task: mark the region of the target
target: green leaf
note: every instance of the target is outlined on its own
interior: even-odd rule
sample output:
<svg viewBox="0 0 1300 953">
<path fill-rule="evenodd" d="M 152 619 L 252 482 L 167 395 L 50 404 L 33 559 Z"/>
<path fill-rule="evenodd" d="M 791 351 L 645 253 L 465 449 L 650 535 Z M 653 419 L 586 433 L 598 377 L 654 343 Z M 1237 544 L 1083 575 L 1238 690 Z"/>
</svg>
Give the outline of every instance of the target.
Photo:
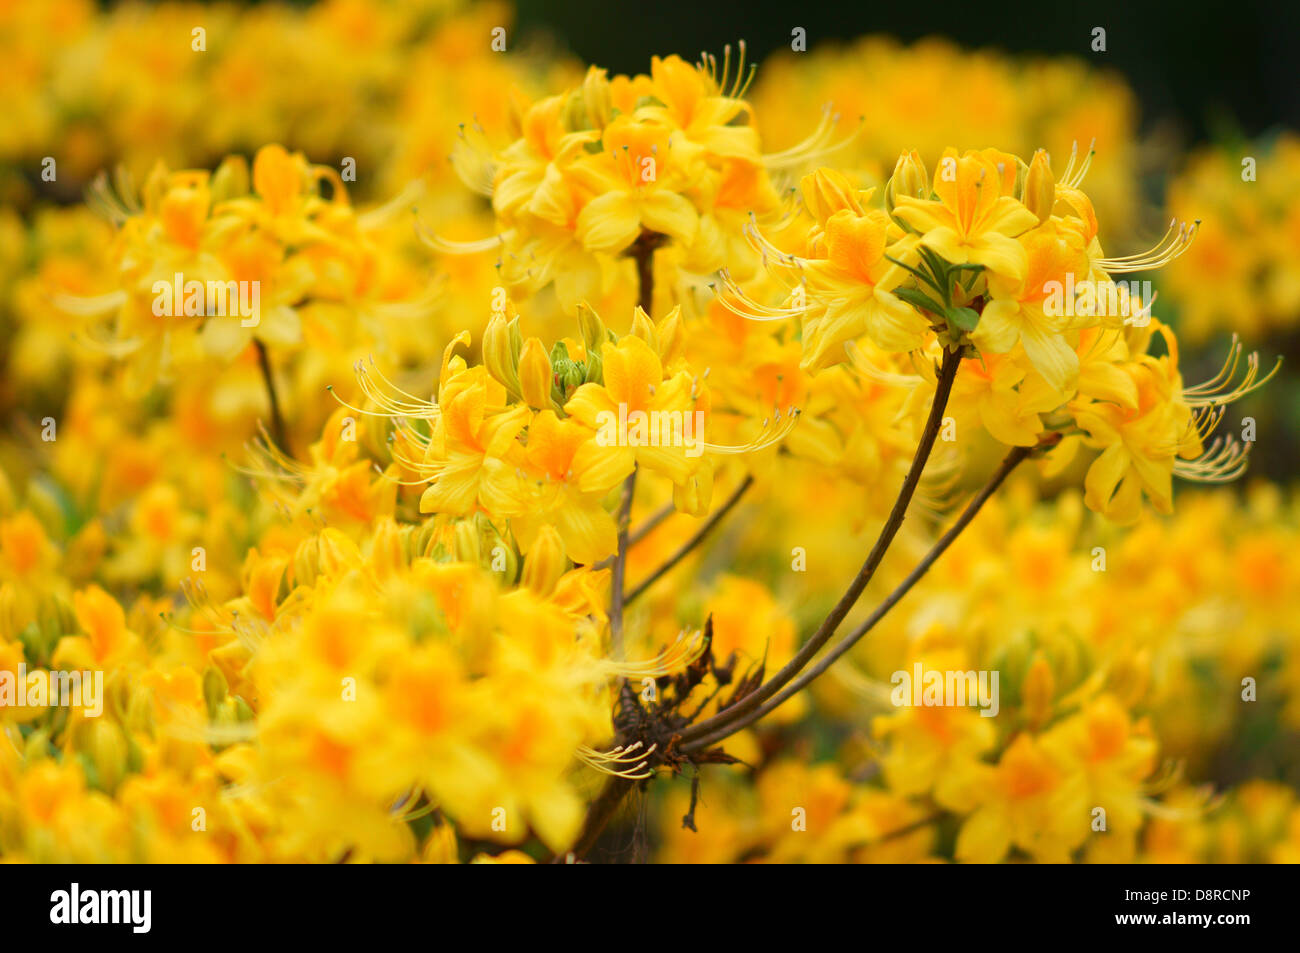
<svg viewBox="0 0 1300 953">
<path fill-rule="evenodd" d="M 892 292 L 897 296 L 918 309 L 928 311 L 937 315 L 945 313 L 945 308 L 923 292 L 917 289 L 900 288 Z"/>
<path fill-rule="evenodd" d="M 919 244 L 916 246 L 919 253 L 933 273 L 937 276 L 941 276 L 950 271 L 953 266 L 935 252 L 924 245 Z"/>
<path fill-rule="evenodd" d="M 980 317 L 979 313 L 967 307 L 948 308 L 946 315 L 950 322 L 963 331 L 970 332 L 974 330 L 978 324 Z"/>
<path fill-rule="evenodd" d="M 919 281 L 923 282 L 936 290 L 941 290 L 934 277 L 888 255 L 884 255 L 886 259 L 904 269 L 916 277 Z"/>
</svg>

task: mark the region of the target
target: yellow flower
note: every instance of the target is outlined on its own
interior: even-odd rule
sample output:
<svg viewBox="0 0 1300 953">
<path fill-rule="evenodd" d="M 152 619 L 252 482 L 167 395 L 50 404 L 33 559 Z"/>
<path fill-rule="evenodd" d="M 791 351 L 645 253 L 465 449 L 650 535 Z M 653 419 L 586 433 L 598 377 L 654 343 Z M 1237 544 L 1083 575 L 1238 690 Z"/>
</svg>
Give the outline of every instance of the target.
<svg viewBox="0 0 1300 953">
<path fill-rule="evenodd" d="M 1027 269 L 1025 251 L 1013 239 L 1037 225 L 1037 218 L 1013 194 L 1020 163 L 1017 157 L 991 149 L 959 155 L 955 149 L 948 148 L 943 153 L 932 185 L 938 200 L 898 195 L 894 215 L 921 234 L 921 242 L 953 265 L 972 263 L 985 266 L 991 274 L 1014 280 L 1023 279 Z"/>
<path fill-rule="evenodd" d="M 1072 319 L 1063 307 L 1053 315 L 1050 283 L 1064 287 L 1069 276 L 1086 274 L 1087 260 L 1081 239 L 1076 233 L 1049 222 L 1021 235 L 1018 242 L 1024 249 L 1025 268 L 1019 276 L 1007 278 L 994 272 L 987 277 L 991 299 L 984 307 L 971 338 L 983 353 L 1007 353 L 1019 341 L 1029 363 L 1064 400 L 1076 390 L 1079 360 L 1063 333 Z"/>
<path fill-rule="evenodd" d="M 523 551 L 528 552 L 543 524 L 554 526 L 564 543 L 565 551 L 574 562 L 590 564 L 612 554 L 617 548 L 617 530 L 612 516 L 603 506 L 604 494 L 626 475 L 604 466 L 602 449 L 595 445 L 595 433 L 574 419 L 560 420 L 552 410 L 545 410 L 536 415 L 529 426 L 525 459 L 529 468 L 540 480 L 535 497 L 527 508 L 511 521 Z"/>
</svg>

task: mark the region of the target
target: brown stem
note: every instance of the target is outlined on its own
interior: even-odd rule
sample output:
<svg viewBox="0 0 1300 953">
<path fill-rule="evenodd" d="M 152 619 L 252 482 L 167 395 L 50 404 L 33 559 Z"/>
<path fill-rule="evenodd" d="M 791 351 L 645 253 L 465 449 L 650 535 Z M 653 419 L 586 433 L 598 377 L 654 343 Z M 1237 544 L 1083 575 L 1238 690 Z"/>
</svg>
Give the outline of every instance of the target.
<svg viewBox="0 0 1300 953">
<path fill-rule="evenodd" d="M 629 533 L 628 542 L 629 549 L 636 545 L 676 512 L 675 504 L 669 503 L 657 511 L 642 524 Z M 616 556 L 610 556 L 593 564 L 591 568 L 596 571 L 612 567 Z"/>
<path fill-rule="evenodd" d="M 275 386 L 268 352 L 264 343 L 256 338 L 254 342 L 265 387 L 268 394 L 271 414 L 272 436 L 277 446 L 287 455 L 292 456 L 292 452 L 288 443 L 286 430 Z"/>
<path fill-rule="evenodd" d="M 632 590 L 624 599 L 625 604 L 630 604 L 697 547 L 712 530 L 737 504 L 754 482 L 752 475 L 747 475 L 744 480 L 721 507 L 711 515 L 707 522 L 685 543 L 670 557 Z"/>
<path fill-rule="evenodd" d="M 944 413 L 961 359 L 959 351 L 945 349 L 942 364 L 937 375 L 936 390 L 925 426 L 907 474 L 887 520 L 860 570 L 846 591 L 815 632 L 801 647 L 792 660 L 763 685 L 730 708 L 687 729 L 681 740 L 688 742 L 708 736 L 724 726 L 754 711 L 798 675 L 834 634 L 837 628 L 861 596 L 901 526 L 942 424 Z"/>
<path fill-rule="evenodd" d="M 624 580 L 628 547 L 628 536 L 632 503 L 635 491 L 636 473 L 635 468 L 624 483 L 622 500 L 617 514 L 618 538 L 618 550 L 612 567 L 610 616 L 611 648 L 615 659 L 622 659 L 623 639 Z"/>
<path fill-rule="evenodd" d="M 1016 447 L 1011 450 L 983 488 L 968 504 L 954 524 L 935 544 L 905 579 L 878 605 L 864 622 L 782 690 L 748 714 L 725 723 L 716 729 L 683 745 L 681 750 L 685 753 L 703 750 L 750 725 L 774 710 L 817 678 L 873 628 L 915 585 L 950 546 L 1014 469 L 1033 452 L 1033 447 Z"/>
<path fill-rule="evenodd" d="M 690 728 L 680 737 L 683 742 L 705 736 L 731 721 L 755 709 L 797 675 L 829 638 L 860 595 L 899 528 L 942 424 L 943 415 L 960 362 L 960 352 L 945 350 L 937 381 L 936 391 L 928 418 L 911 465 L 889 518 L 861 570 L 843 597 L 792 661 L 767 683 L 732 708 Z M 614 814 L 623 797 L 631 790 L 632 782 L 619 778 L 611 778 L 589 810 L 574 853 L 580 856 L 591 847 Z"/>
<path fill-rule="evenodd" d="M 623 646 L 624 577 L 626 564 L 630 518 L 635 488 L 636 472 L 635 468 L 625 481 L 622 500 L 618 514 L 618 546 L 612 565 L 610 618 L 611 646 L 615 659 L 621 659 Z M 636 260 L 638 279 L 638 298 L 641 306 L 649 315 L 654 289 L 653 255 L 663 236 L 644 230 L 627 252 Z"/>
<path fill-rule="evenodd" d="M 636 781 L 620 777 L 611 777 L 595 800 L 589 806 L 582 829 L 571 851 L 576 857 L 581 858 L 592 849 L 604 829 L 615 814 L 623 799 L 631 790 Z"/>
<path fill-rule="evenodd" d="M 635 468 L 625 481 L 622 499 L 618 513 L 618 547 L 612 563 L 610 616 L 611 650 L 616 659 L 622 659 L 623 642 L 624 578 L 629 541 L 629 530 L 636 476 Z M 572 852 L 580 857 L 590 849 L 612 817 L 634 783 L 624 778 L 611 777 L 596 799 L 589 807 L 581 832 Z M 638 303 L 650 315 L 654 288 L 653 253 L 663 236 L 644 231 L 628 251 L 636 261 L 638 280 Z M 628 690 L 624 679 L 623 690 Z"/>
<path fill-rule="evenodd" d="M 638 305 L 650 316 L 652 312 L 654 289 L 654 277 L 653 264 L 654 250 L 663 242 L 663 235 L 645 230 L 634 242 L 629 251 L 636 261 L 638 276 Z"/>
</svg>

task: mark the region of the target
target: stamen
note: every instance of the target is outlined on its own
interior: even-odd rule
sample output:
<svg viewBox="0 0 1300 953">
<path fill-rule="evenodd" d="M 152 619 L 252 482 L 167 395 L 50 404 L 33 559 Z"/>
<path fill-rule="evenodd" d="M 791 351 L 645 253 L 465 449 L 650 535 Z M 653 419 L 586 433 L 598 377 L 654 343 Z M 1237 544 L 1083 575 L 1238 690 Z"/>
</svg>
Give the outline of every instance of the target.
<svg viewBox="0 0 1300 953">
<path fill-rule="evenodd" d="M 659 677 L 681 670 L 699 658 L 708 646 L 700 629 L 689 633 L 682 632 L 674 642 L 654 657 L 641 661 L 617 661 L 605 659 L 598 664 L 602 674 L 632 678 Z"/>
<path fill-rule="evenodd" d="M 891 387 L 913 388 L 921 379 L 919 375 L 898 373 L 880 369 L 867 358 L 863 351 L 855 341 L 850 340 L 845 343 L 845 349 L 850 361 L 850 368 L 868 380 Z"/>
<path fill-rule="evenodd" d="M 1173 474 L 1189 481 L 1207 483 L 1223 483 L 1235 480 L 1245 473 L 1250 444 L 1243 444 L 1231 438 L 1219 437 L 1203 455 L 1194 460 L 1174 460 Z"/>
<path fill-rule="evenodd" d="M 1170 229 L 1156 246 L 1146 252 L 1114 259 L 1103 258 L 1095 261 L 1097 267 L 1108 273 L 1128 273 L 1158 268 L 1176 259 L 1189 247 L 1199 228 L 1199 218 L 1190 227 L 1185 223 L 1171 223 Z"/>
<path fill-rule="evenodd" d="M 762 304 L 749 297 L 733 280 L 725 268 L 718 273 L 721 280 L 721 290 L 718 283 L 710 283 L 710 287 L 720 303 L 730 311 L 749 320 L 762 322 L 779 321 L 801 317 L 807 308 L 775 307 Z"/>
<path fill-rule="evenodd" d="M 801 412 L 799 408 L 789 407 L 783 420 L 778 409 L 775 420 L 763 420 L 763 427 L 758 437 L 748 443 L 741 445 L 723 445 L 704 442 L 699 444 L 706 452 L 733 455 L 755 452 L 768 448 L 778 443 L 787 436 L 797 423 Z"/>
<path fill-rule="evenodd" d="M 1072 145 L 1071 158 L 1060 183 L 1070 188 L 1078 189 L 1090 167 L 1092 160 L 1095 155 L 1095 136 L 1091 142 L 1087 154 L 1078 169 L 1074 171 L 1074 164 L 1077 157 L 1077 141 Z"/>
<path fill-rule="evenodd" d="M 1283 359 L 1279 356 L 1272 369 L 1263 378 L 1259 377 L 1260 366 L 1258 352 L 1253 352 L 1246 358 L 1246 368 L 1240 384 L 1232 385 L 1244 350 L 1235 333 L 1227 357 L 1220 372 L 1203 384 L 1183 390 L 1184 401 L 1193 408 L 1213 404 L 1226 404 L 1242 398 L 1264 386 L 1280 371 Z"/>
<path fill-rule="evenodd" d="M 601 773 L 632 780 L 639 780 L 653 776 L 653 770 L 648 767 L 648 758 L 657 748 L 657 743 L 641 753 L 642 742 L 638 741 L 626 747 L 620 745 L 609 752 L 600 752 L 586 745 L 580 746 L 575 750 L 576 756 L 586 764 Z M 627 765 L 634 765 L 629 768 L 615 768 L 610 765 Z"/>
<path fill-rule="evenodd" d="M 383 204 L 358 215 L 357 219 L 358 225 L 363 231 L 370 231 L 386 225 L 400 213 L 402 209 L 411 207 L 413 203 L 423 196 L 427 190 L 423 180 L 414 180 L 406 185 L 394 198 Z"/>
<path fill-rule="evenodd" d="M 431 248 L 444 254 L 476 254 L 505 245 L 513 230 L 508 231 L 492 237 L 473 241 L 458 241 L 442 238 L 418 221 L 418 211 L 416 217 L 416 231 L 421 240 Z"/>
<path fill-rule="evenodd" d="M 791 148 L 763 157 L 763 162 L 770 172 L 774 172 L 821 161 L 835 151 L 843 148 L 857 138 L 865 126 L 865 117 L 860 117 L 857 128 L 848 136 L 837 143 L 831 144 L 840 114 L 832 112 L 832 106 L 828 103 L 823 107 L 821 120 L 813 132 L 805 139 Z"/>
</svg>

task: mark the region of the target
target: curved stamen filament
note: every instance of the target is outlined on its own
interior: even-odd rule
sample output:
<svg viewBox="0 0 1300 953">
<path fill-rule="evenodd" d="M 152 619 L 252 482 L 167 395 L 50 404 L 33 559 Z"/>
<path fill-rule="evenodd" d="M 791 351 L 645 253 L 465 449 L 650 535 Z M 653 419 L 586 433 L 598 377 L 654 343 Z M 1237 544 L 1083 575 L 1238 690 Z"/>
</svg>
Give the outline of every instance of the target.
<svg viewBox="0 0 1300 953">
<path fill-rule="evenodd" d="M 769 270 L 782 267 L 802 270 L 807 263 L 805 259 L 780 249 L 764 236 L 758 226 L 756 216 L 751 211 L 750 220 L 741 230 L 750 246 L 763 256 L 765 267 Z"/>
<path fill-rule="evenodd" d="M 1095 145 L 1096 141 L 1095 136 L 1091 142 L 1087 153 L 1083 161 L 1076 170 L 1075 166 L 1078 156 L 1078 141 L 1073 142 L 1069 161 L 1060 181 L 1062 185 L 1075 189 L 1079 188 L 1090 166 L 1095 153 Z"/>
<path fill-rule="evenodd" d="M 657 655 L 649 659 L 641 661 L 626 661 L 602 660 L 600 667 L 603 673 L 630 678 L 659 677 L 681 670 L 692 663 L 702 655 L 707 646 L 700 629 L 688 634 L 683 633 L 670 645 Z"/>
<path fill-rule="evenodd" d="M 1191 226 L 1174 221 L 1159 242 L 1148 251 L 1118 258 L 1104 258 L 1096 260 L 1095 266 L 1108 273 L 1128 273 L 1158 268 L 1176 259 L 1189 247 L 1199 228 L 1200 221 L 1196 220 Z"/>
<path fill-rule="evenodd" d="M 1245 472 L 1250 446 L 1229 438 L 1220 437 L 1215 440 L 1204 454 L 1194 460 L 1175 460 L 1173 470 L 1175 475 L 1194 482 L 1217 483 L 1230 482 L 1237 479 Z"/>
<path fill-rule="evenodd" d="M 814 131 L 805 139 L 788 149 L 763 156 L 763 162 L 769 171 L 779 171 L 822 160 L 833 152 L 846 146 L 858 137 L 865 125 L 865 119 L 861 117 L 854 131 L 837 143 L 832 143 L 840 116 L 829 103 L 823 107 L 822 117 Z"/>
<path fill-rule="evenodd" d="M 1199 385 L 1183 390 L 1184 401 L 1191 406 L 1196 407 L 1212 404 L 1226 404 L 1244 397 L 1265 385 L 1280 371 L 1283 358 L 1279 356 L 1273 368 L 1261 378 L 1258 352 L 1251 352 L 1246 358 L 1246 367 L 1240 384 L 1233 384 L 1245 349 L 1235 334 L 1227 357 L 1221 370 L 1211 379 Z"/>
<path fill-rule="evenodd" d="M 1200 819 L 1205 815 L 1218 809 L 1224 802 L 1225 798 L 1221 795 L 1216 796 L 1207 788 L 1198 792 L 1198 803 L 1184 807 L 1173 807 L 1145 797 L 1139 800 L 1144 812 L 1153 817 L 1163 820 L 1182 822 Z"/>
<path fill-rule="evenodd" d="M 657 743 L 642 751 L 643 743 L 638 741 L 626 747 L 620 745 L 608 752 L 602 752 L 585 745 L 579 747 L 575 752 L 578 758 L 586 764 L 601 773 L 631 780 L 639 780 L 653 776 L 653 769 L 649 768 L 648 758 L 657 750 Z M 632 765 L 629 767 L 614 767 L 622 765 Z"/>
<path fill-rule="evenodd" d="M 413 180 L 401 189 L 397 195 L 385 203 L 358 215 L 357 224 L 361 230 L 370 231 L 381 227 L 387 224 L 400 213 L 403 208 L 408 208 L 426 193 L 427 188 L 423 180 Z"/>
<path fill-rule="evenodd" d="M 787 320 L 800 317 L 805 313 L 807 307 L 776 307 L 762 304 L 749 297 L 732 279 L 726 269 L 719 272 L 722 288 L 716 283 L 711 283 L 710 287 L 721 304 L 730 311 L 749 320 L 762 322 Z"/>
<path fill-rule="evenodd" d="M 476 254 L 506 245 L 509 232 L 503 233 L 487 238 L 474 241 L 457 241 L 440 237 L 416 218 L 416 232 L 421 241 L 438 252 L 455 255 Z"/>
<path fill-rule="evenodd" d="M 789 407 L 784 417 L 778 408 L 774 413 L 773 418 L 763 419 L 762 430 L 754 440 L 742 445 L 724 445 L 705 442 L 699 443 L 705 452 L 729 455 L 737 455 L 766 449 L 780 442 L 796 425 L 801 412 L 799 408 Z"/>
<path fill-rule="evenodd" d="M 870 361 L 855 341 L 851 340 L 845 343 L 845 349 L 850 361 L 849 368 L 865 379 L 885 386 L 910 388 L 915 386 L 921 379 L 919 375 L 898 373 L 881 369 Z"/>
</svg>

